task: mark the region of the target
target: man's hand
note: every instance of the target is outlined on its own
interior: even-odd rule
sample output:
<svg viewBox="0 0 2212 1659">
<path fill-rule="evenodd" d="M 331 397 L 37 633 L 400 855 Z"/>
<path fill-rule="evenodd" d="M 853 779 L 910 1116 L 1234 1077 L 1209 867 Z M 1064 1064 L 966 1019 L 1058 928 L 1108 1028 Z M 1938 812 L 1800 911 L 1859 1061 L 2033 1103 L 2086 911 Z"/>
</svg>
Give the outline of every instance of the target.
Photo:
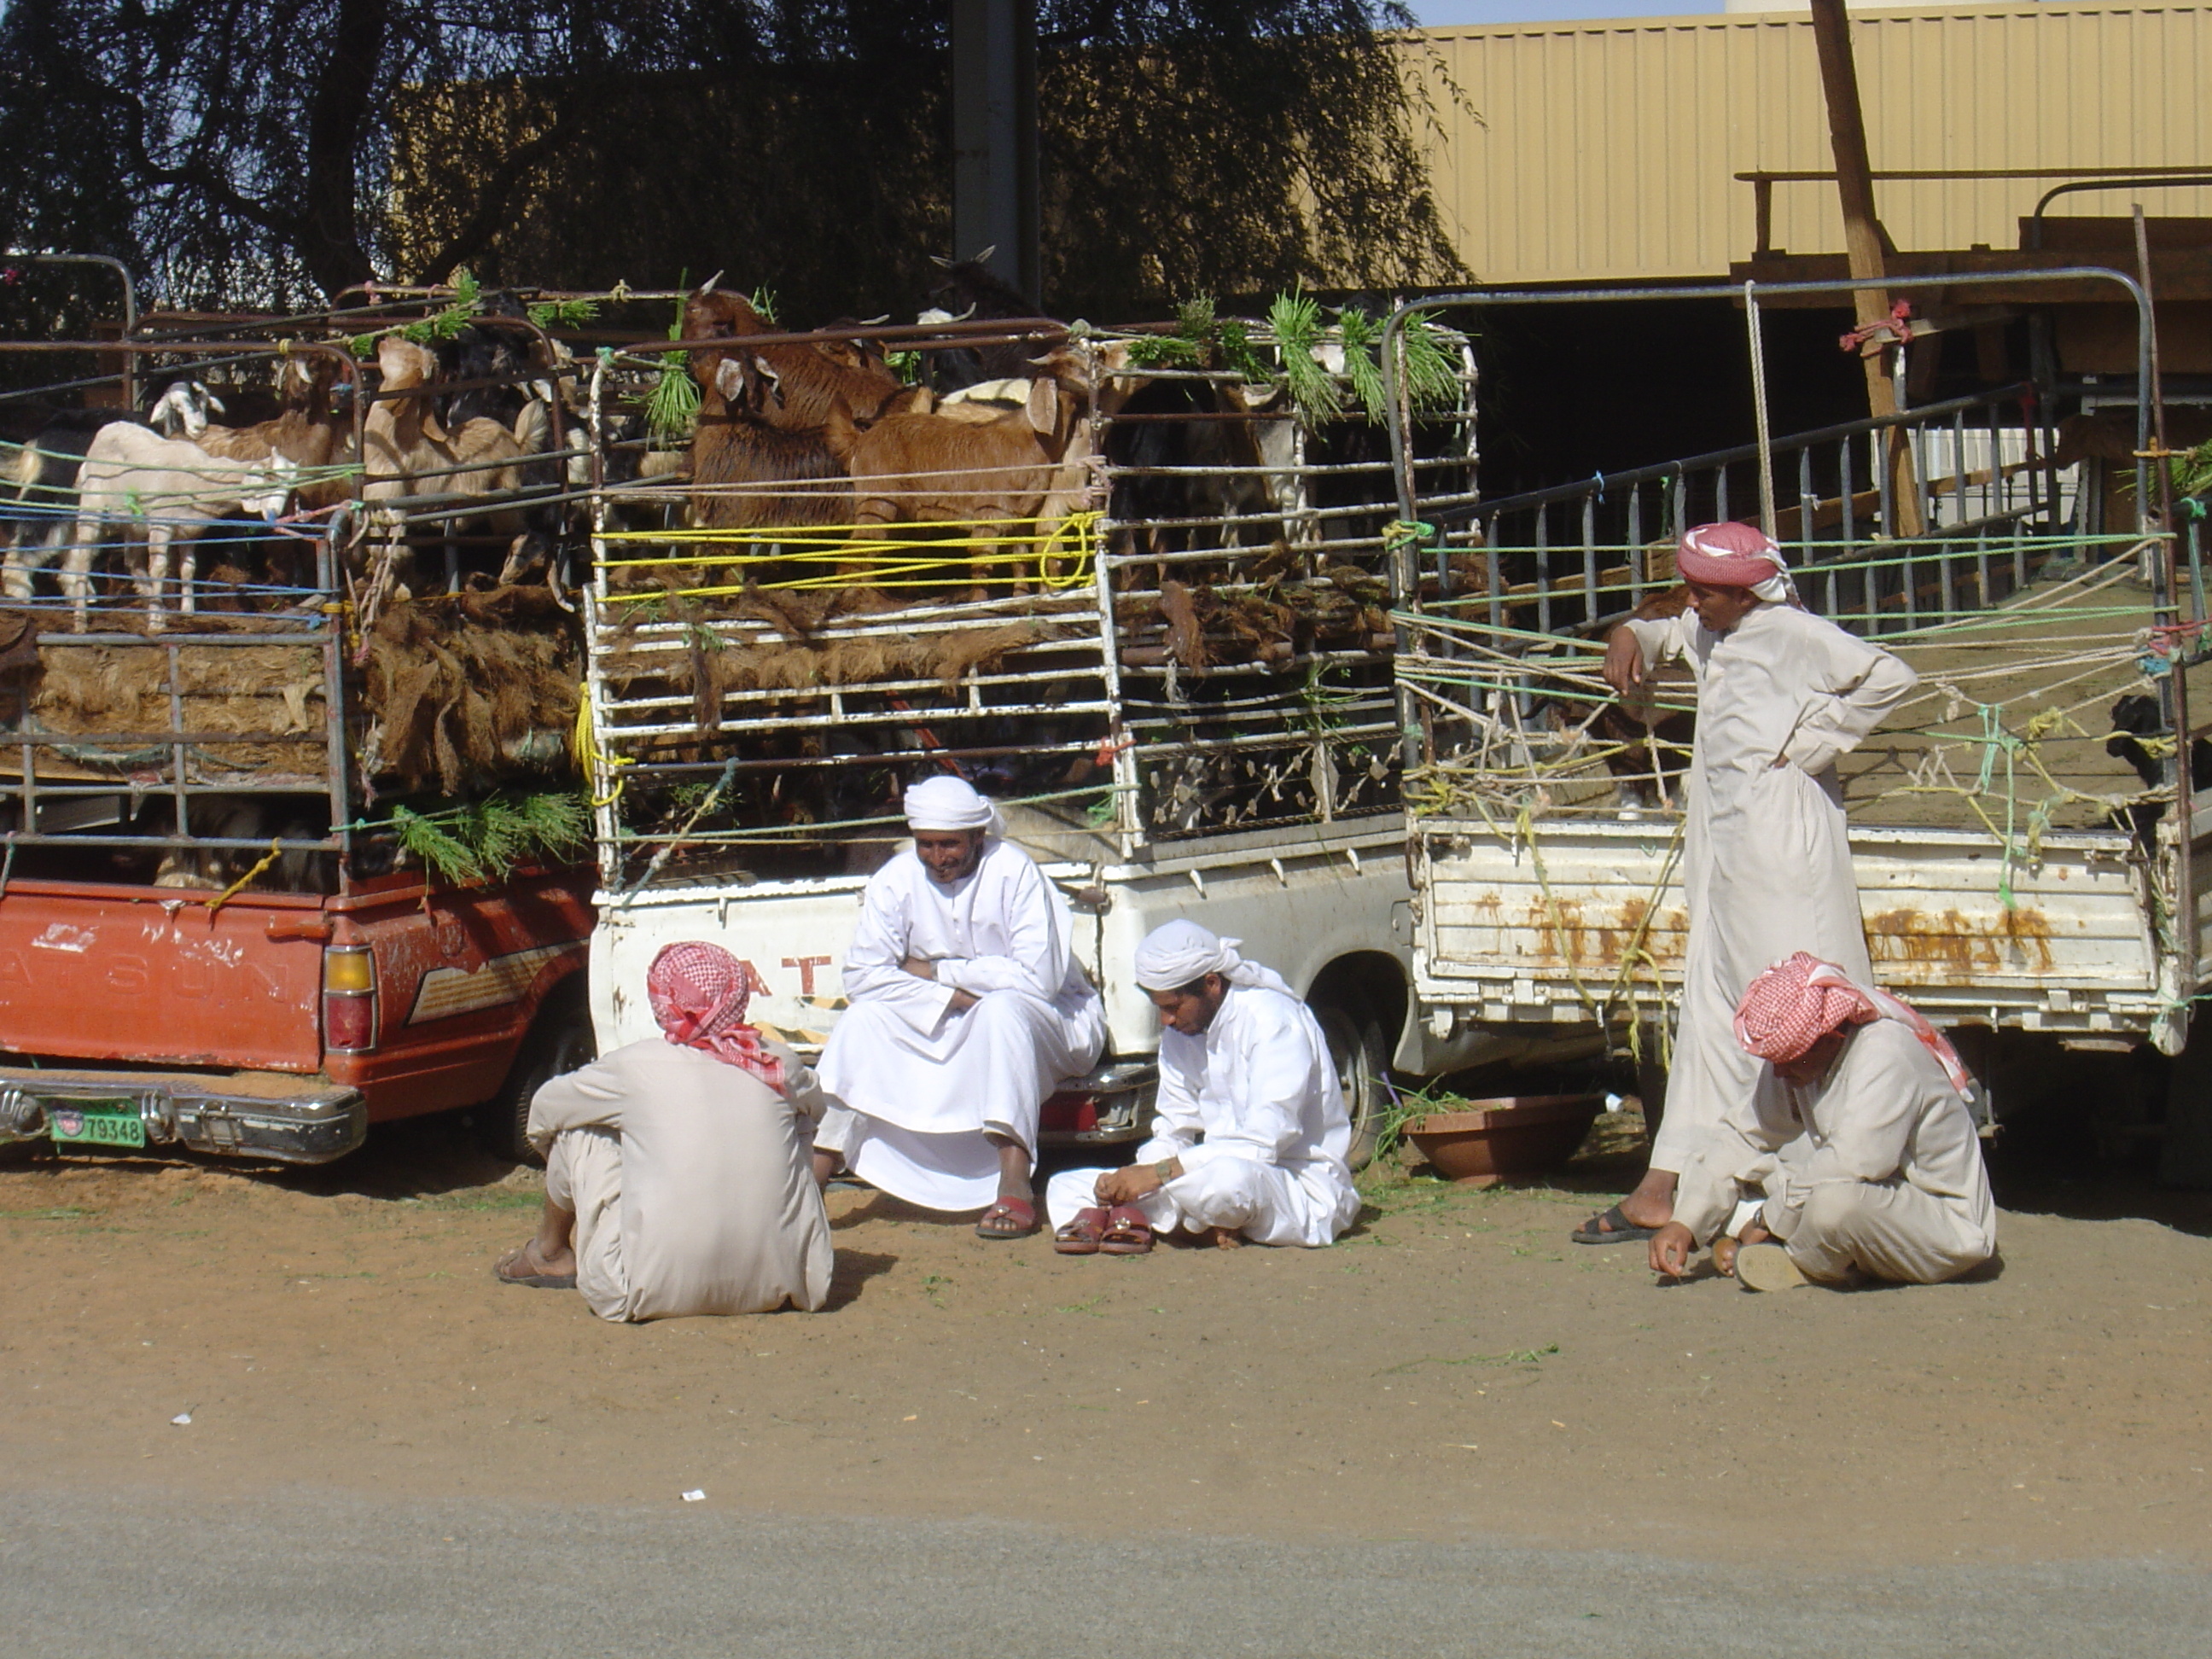
<svg viewBox="0 0 2212 1659">
<path fill-rule="evenodd" d="M 934 961 L 910 955 L 901 964 L 903 970 L 921 979 L 933 981 L 936 978 Z"/>
<path fill-rule="evenodd" d="M 950 1012 L 963 1012 L 975 1006 L 979 999 L 973 994 L 964 990 L 956 990 L 947 1005 Z"/>
<path fill-rule="evenodd" d="M 1645 677 L 1643 648 L 1632 631 L 1625 626 L 1620 626 L 1609 635 L 1602 670 L 1604 678 L 1617 694 L 1626 699 L 1637 699 L 1642 695 Z"/>
<path fill-rule="evenodd" d="M 1670 1221 L 1660 1229 L 1649 1242 L 1649 1263 L 1652 1271 L 1667 1277 L 1680 1279 L 1686 1274 L 1690 1256 L 1695 1253 L 1697 1247 L 1690 1230 L 1680 1222 Z"/>
<path fill-rule="evenodd" d="M 1157 1169 L 1152 1164 L 1137 1164 L 1103 1173 L 1095 1183 L 1094 1191 L 1100 1202 L 1107 1206 L 1131 1203 L 1160 1190 L 1163 1184 Z"/>
</svg>

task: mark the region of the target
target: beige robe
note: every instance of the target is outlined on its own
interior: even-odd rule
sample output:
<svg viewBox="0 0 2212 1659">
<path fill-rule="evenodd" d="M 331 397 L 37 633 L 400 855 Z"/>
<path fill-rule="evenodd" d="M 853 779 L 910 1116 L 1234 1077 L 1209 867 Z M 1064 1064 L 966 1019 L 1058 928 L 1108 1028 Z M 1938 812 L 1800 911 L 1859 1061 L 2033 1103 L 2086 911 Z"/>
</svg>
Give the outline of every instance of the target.
<svg viewBox="0 0 2212 1659">
<path fill-rule="evenodd" d="M 1873 984 L 1835 763 L 1912 690 L 1917 677 L 1894 656 L 1819 617 L 1779 603 L 1759 605 L 1726 636 L 1706 631 L 1693 613 L 1660 621 L 1629 621 L 1649 667 L 1680 659 L 1698 682 L 1697 728 L 1686 804 L 1682 886 L 1690 922 L 1680 1012 L 1662 1119 L 1650 1157 L 1652 1169 L 1680 1173 L 1686 1155 L 1733 1104 L 1749 1103 L 1765 1069 L 1734 1042 L 1732 1016 L 1752 977 L 1799 950 L 1837 964 L 1856 982 Z"/>
<path fill-rule="evenodd" d="M 1996 1252 L 1995 1207 L 1972 1118 L 1942 1066 L 1904 1024 L 1879 1018 L 1856 1030 L 1826 1079 L 1797 1087 L 1780 1083 L 1726 1115 L 1684 1161 L 1674 1213 L 1701 1245 L 1711 1243 L 1743 1196 L 1763 1194 L 1762 1219 L 1808 1277 L 1835 1283 L 1855 1269 L 1876 1279 L 1928 1284 L 1954 1278 L 1988 1261 Z"/>
<path fill-rule="evenodd" d="M 529 1139 L 547 1158 L 546 1192 L 553 1202 L 574 1212 L 578 1287 L 593 1312 L 612 1322 L 769 1311 L 786 1304 L 818 1310 L 829 1296 L 834 1255 L 826 1212 L 807 1156 L 823 1101 L 811 1073 L 787 1048 L 770 1043 L 786 1065 L 787 1098 L 745 1070 L 656 1036 L 629 1045 L 539 1088 L 530 1108 Z"/>
</svg>

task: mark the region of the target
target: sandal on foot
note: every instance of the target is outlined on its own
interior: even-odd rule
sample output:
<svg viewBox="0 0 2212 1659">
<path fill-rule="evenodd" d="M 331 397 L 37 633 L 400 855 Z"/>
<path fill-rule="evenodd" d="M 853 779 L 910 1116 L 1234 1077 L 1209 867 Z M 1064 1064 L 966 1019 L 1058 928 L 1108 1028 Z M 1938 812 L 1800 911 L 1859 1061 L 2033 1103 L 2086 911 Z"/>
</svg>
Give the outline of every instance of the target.
<svg viewBox="0 0 2212 1659">
<path fill-rule="evenodd" d="M 980 1217 L 975 1228 L 978 1236 L 986 1239 L 1006 1240 L 1028 1237 L 1038 1231 L 1040 1224 L 1034 1203 L 1027 1198 L 1002 1198 L 997 1200 Z M 993 1224 L 1010 1222 L 1014 1224 L 1012 1228 Z"/>
<path fill-rule="evenodd" d="M 1574 1231 L 1571 1236 L 1571 1241 L 1578 1244 L 1600 1245 L 1646 1240 L 1655 1236 L 1658 1229 L 1640 1226 L 1627 1218 L 1617 1203 L 1606 1211 L 1590 1218 Z"/>
<path fill-rule="evenodd" d="M 1102 1254 L 1132 1255 L 1148 1253 L 1153 1249 L 1154 1240 L 1149 1222 L 1143 1211 L 1133 1205 L 1115 1205 L 1105 1212 L 1105 1226 L 1097 1248 Z"/>
<path fill-rule="evenodd" d="M 535 1255 L 533 1240 L 504 1255 L 495 1265 L 494 1274 L 501 1283 L 534 1288 L 561 1290 L 574 1289 L 577 1284 L 574 1271 L 564 1274 L 545 1272 L 543 1262 Z"/>
<path fill-rule="evenodd" d="M 1809 1281 L 1781 1244 L 1764 1243 L 1741 1246 L 1737 1253 L 1735 1267 L 1738 1284 L 1747 1291 L 1778 1291 L 1802 1286 Z"/>
<path fill-rule="evenodd" d="M 1057 1230 L 1053 1237 L 1056 1253 L 1074 1255 L 1098 1254 L 1108 1222 L 1108 1211 L 1103 1207 L 1090 1206 L 1079 1210 L 1072 1220 Z"/>
</svg>

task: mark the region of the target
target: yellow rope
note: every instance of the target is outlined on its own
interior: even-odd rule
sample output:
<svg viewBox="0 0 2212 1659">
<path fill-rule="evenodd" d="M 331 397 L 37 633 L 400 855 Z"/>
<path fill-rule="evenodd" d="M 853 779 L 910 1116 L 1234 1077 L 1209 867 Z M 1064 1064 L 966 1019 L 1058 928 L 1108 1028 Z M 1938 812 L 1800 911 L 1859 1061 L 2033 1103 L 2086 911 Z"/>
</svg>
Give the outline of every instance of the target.
<svg viewBox="0 0 2212 1659">
<path fill-rule="evenodd" d="M 282 836 L 272 838 L 268 852 L 250 869 L 216 897 L 206 902 L 211 916 L 240 891 L 265 872 L 282 855 Z"/>
<path fill-rule="evenodd" d="M 609 533 L 603 542 L 671 547 L 735 545 L 772 549 L 768 552 L 663 556 L 597 561 L 597 568 L 607 571 L 674 567 L 742 568 L 757 565 L 824 567 L 817 573 L 757 585 L 770 591 L 941 585 L 946 566 L 999 567 L 1030 575 L 1047 591 L 1062 591 L 1088 585 L 1092 579 L 1098 511 L 1085 511 L 1054 520 L 1036 518 L 995 521 L 1006 526 L 1027 526 L 1029 533 L 988 533 L 935 523 L 808 526 L 793 529 L 719 529 Z M 954 532 L 912 540 L 855 539 L 863 532 Z M 727 596 L 744 590 L 744 583 L 680 590 L 684 597 Z M 609 604 L 635 603 L 668 597 L 663 589 L 609 595 Z"/>
<path fill-rule="evenodd" d="M 593 724 L 589 684 L 580 686 L 578 712 L 571 736 L 571 754 L 594 790 L 590 801 L 594 809 L 612 806 L 621 796 L 625 784 L 622 769 L 634 763 L 632 757 L 606 755 L 598 745 Z M 612 779 L 612 787 L 604 796 L 596 793 L 603 770 Z"/>
</svg>

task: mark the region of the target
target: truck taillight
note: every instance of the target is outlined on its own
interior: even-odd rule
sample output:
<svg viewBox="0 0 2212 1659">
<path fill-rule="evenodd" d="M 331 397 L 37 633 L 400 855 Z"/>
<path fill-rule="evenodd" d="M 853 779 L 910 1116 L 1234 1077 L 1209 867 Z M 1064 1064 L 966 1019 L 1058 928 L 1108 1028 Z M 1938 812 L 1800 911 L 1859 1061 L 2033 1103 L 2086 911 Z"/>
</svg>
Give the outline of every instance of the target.
<svg viewBox="0 0 2212 1659">
<path fill-rule="evenodd" d="M 326 947 L 323 958 L 323 1018 L 325 1045 L 327 1049 L 359 1051 L 374 1048 L 377 1036 L 377 1003 L 374 959 L 368 946 L 349 945 Z"/>
</svg>

